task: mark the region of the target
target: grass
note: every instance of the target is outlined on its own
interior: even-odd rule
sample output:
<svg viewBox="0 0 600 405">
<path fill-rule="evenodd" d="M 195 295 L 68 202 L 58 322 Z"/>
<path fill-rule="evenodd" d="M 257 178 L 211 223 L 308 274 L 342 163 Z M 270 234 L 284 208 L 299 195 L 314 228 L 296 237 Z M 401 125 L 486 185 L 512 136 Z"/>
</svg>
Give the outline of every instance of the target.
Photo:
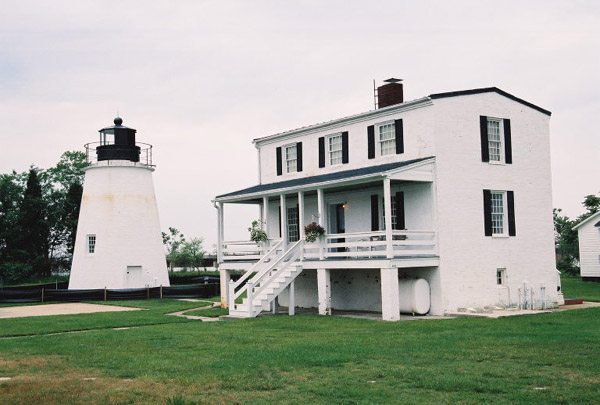
<svg viewBox="0 0 600 405">
<path fill-rule="evenodd" d="M 0 383 L 0 403 L 179 403 L 368 403 L 594 403 L 600 396 L 600 363 L 597 349 L 600 338 L 600 308 L 498 319 L 465 318 L 391 323 L 356 319 L 310 315 L 260 317 L 256 319 L 204 323 L 163 315 L 199 304 L 168 300 L 126 301 L 117 304 L 142 307 L 145 311 L 0 320 L 0 335 L 7 336 L 27 332 L 27 337 L 0 338 L 0 377 L 13 377 L 10 381 Z M 47 334 L 53 331 L 79 330 L 82 326 L 91 329 L 84 333 Z M 130 329 L 113 329 L 126 324 Z"/>
<path fill-rule="evenodd" d="M 578 276 L 561 275 L 561 284 L 563 293 L 565 298 L 579 298 L 585 301 L 591 301 L 600 302 L 600 283 L 592 282 L 585 282 Z"/>
</svg>

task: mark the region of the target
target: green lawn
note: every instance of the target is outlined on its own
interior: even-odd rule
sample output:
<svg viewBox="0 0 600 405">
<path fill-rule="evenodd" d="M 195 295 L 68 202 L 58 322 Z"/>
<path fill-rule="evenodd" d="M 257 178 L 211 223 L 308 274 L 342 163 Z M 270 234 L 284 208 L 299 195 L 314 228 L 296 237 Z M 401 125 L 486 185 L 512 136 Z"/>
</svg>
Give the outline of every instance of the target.
<svg viewBox="0 0 600 405">
<path fill-rule="evenodd" d="M 561 284 L 563 293 L 565 298 L 580 298 L 586 301 L 593 301 L 600 302 L 600 283 L 594 282 L 583 282 L 579 276 L 575 277 L 566 275 L 561 275 Z"/>
<path fill-rule="evenodd" d="M 260 317 L 256 319 L 203 323 L 163 314 L 192 307 L 200 304 L 168 300 L 126 301 L 119 304 L 143 307 L 145 311 L 0 320 L 0 336 L 27 334 L 31 336 L 0 338 L 0 377 L 13 377 L 10 381 L 0 382 L 0 403 L 250 403 L 282 402 L 295 403 L 595 403 L 600 397 L 600 361 L 597 350 L 600 339 L 600 308 L 498 319 L 461 318 L 457 319 L 409 321 L 396 323 L 311 315 Z M 89 329 L 80 333 L 48 334 L 52 332 Z M 131 325 L 128 329 L 112 329 Z"/>
</svg>

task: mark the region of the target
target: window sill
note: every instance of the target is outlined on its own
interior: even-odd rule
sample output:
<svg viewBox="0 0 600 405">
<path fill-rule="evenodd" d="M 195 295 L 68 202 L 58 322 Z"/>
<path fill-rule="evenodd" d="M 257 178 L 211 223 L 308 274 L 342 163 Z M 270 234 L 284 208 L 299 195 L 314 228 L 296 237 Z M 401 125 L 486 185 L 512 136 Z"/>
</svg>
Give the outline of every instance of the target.
<svg viewBox="0 0 600 405">
<path fill-rule="evenodd" d="M 509 235 L 508 234 L 494 234 L 490 237 L 495 238 L 502 239 L 507 238 L 505 239 L 509 238 Z"/>
<path fill-rule="evenodd" d="M 486 163 L 489 163 L 489 165 L 495 165 L 504 166 L 507 164 L 503 161 L 490 161 Z"/>
</svg>

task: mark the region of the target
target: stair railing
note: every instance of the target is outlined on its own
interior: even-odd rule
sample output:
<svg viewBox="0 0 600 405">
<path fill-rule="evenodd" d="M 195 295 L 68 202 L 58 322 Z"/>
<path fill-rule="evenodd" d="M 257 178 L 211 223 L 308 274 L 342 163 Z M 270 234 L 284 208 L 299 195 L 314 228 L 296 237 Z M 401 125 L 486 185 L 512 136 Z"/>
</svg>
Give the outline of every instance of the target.
<svg viewBox="0 0 600 405">
<path fill-rule="evenodd" d="M 229 286 L 229 298 L 228 307 L 234 310 L 235 306 L 235 301 L 245 290 L 245 288 L 240 288 L 236 293 L 236 290 L 245 283 L 249 279 L 251 275 L 255 273 L 260 272 L 262 267 L 271 264 L 272 259 L 276 257 L 279 249 L 280 251 L 283 241 L 280 241 L 272 248 L 239 279 L 236 281 L 230 281 Z"/>
</svg>

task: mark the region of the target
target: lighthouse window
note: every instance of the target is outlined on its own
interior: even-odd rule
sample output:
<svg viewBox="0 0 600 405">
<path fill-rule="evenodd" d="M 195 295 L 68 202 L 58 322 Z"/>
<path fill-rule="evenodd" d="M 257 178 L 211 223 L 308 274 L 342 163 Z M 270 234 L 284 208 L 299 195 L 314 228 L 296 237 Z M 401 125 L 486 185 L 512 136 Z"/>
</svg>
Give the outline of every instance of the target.
<svg viewBox="0 0 600 405">
<path fill-rule="evenodd" d="M 87 235 L 88 247 L 88 253 L 92 254 L 95 253 L 96 239 L 96 235 L 89 234 L 91 235 Z"/>
</svg>

